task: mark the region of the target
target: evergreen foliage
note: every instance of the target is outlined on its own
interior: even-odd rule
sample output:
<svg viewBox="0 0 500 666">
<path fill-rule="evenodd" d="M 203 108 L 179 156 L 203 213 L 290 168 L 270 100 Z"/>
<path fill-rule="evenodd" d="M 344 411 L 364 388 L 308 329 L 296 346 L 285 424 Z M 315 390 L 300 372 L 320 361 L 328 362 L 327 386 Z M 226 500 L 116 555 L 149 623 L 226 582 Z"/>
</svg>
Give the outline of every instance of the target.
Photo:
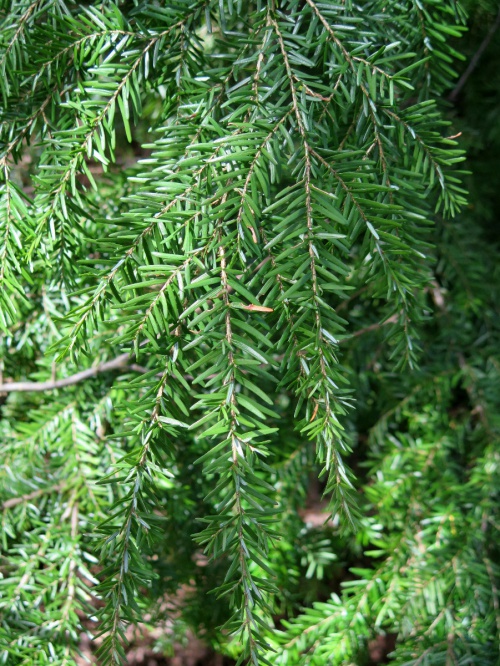
<svg viewBox="0 0 500 666">
<path fill-rule="evenodd" d="M 3 460 L 0 473 L 2 524 L 0 564 L 0 664 L 74 664 L 82 630 L 96 635 L 98 664 L 125 664 L 125 632 L 129 622 L 161 622 L 166 602 L 182 589 L 186 598 L 174 619 L 180 630 L 187 625 L 239 663 L 293 665 L 367 664 L 370 641 L 381 635 L 396 636 L 393 664 L 498 664 L 500 635 L 498 517 L 500 398 L 496 237 L 486 238 L 472 210 L 455 217 L 465 205 L 463 155 L 439 101 L 452 86 L 465 14 L 454 0 L 334 0 L 66 2 L 59 0 L 0 2 L 0 321 Z M 301 513 L 312 478 L 319 476 L 328 504 L 322 529 L 303 521 Z"/>
</svg>

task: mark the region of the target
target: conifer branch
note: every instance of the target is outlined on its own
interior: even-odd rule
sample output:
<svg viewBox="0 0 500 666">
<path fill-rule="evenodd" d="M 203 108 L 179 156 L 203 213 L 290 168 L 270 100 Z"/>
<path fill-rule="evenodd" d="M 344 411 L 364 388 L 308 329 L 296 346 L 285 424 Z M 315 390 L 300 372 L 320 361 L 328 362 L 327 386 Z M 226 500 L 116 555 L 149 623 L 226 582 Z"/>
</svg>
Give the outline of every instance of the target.
<svg viewBox="0 0 500 666">
<path fill-rule="evenodd" d="M 457 6 L 454 2 L 409 3 L 276 0 L 254 4 L 238 0 L 67 4 L 23 0 L 0 11 L 0 287 L 0 346 L 5 377 L 47 377 L 45 381 L 1 381 L 4 459 L 0 469 L 0 501 L 3 535 L 0 558 L 0 661 L 73 663 L 87 614 L 97 618 L 100 641 L 96 657 L 103 666 L 126 664 L 128 624 L 155 617 L 155 602 L 189 586 L 180 608 L 167 619 L 176 637 L 181 623 L 205 626 L 212 641 L 243 665 L 331 666 L 368 660 L 370 642 L 381 632 L 399 635 L 393 663 L 411 665 L 424 654 L 430 665 L 444 662 L 443 649 L 464 660 L 458 640 L 464 619 L 498 608 L 497 570 L 490 546 L 498 462 L 495 456 L 496 368 L 485 354 L 464 369 L 452 367 L 456 347 L 494 352 L 496 336 L 483 286 L 492 284 L 492 262 L 477 263 L 463 295 L 463 257 L 474 247 L 470 224 L 458 221 L 452 230 L 463 229 L 462 250 L 435 212 L 454 215 L 466 200 L 454 166 L 464 158 L 433 99 L 450 89 Z M 327 475 L 329 526 L 312 528 L 300 518 L 313 476 Z M 353 574 L 331 598 L 328 587 L 339 551 Z M 447 292 L 447 308 L 428 326 L 429 284 Z M 468 622 L 470 657 L 491 666 L 472 651 L 490 641 L 475 619 Z M 480 581 L 476 597 L 463 588 L 469 578 Z M 398 370 L 421 363 L 419 375 Z M 214 591 L 207 620 L 206 590 Z M 69 354 L 74 365 L 55 366 Z M 347 464 L 364 469 L 357 479 Z"/>
</svg>

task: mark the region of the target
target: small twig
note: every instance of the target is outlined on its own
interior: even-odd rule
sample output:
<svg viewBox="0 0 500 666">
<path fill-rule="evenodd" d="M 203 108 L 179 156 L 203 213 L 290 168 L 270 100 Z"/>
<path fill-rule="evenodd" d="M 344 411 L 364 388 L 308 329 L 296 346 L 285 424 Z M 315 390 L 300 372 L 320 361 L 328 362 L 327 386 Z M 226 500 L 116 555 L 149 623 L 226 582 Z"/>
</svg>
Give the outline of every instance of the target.
<svg viewBox="0 0 500 666">
<path fill-rule="evenodd" d="M 346 337 L 338 342 L 344 342 L 363 335 L 367 333 L 381 328 L 386 325 L 396 323 L 398 319 L 398 314 L 394 314 L 386 320 L 382 322 L 378 322 L 364 328 L 358 330 Z"/>
<path fill-rule="evenodd" d="M 470 61 L 468 66 L 460 78 L 457 84 L 448 97 L 448 101 L 455 102 L 470 76 L 477 66 L 484 52 L 489 45 L 494 34 L 500 25 L 500 8 L 499 10 L 496 19 L 480 45 L 478 49 Z"/>
<path fill-rule="evenodd" d="M 31 391 L 40 392 L 53 390 L 73 385 L 104 372 L 128 368 L 134 371 L 142 372 L 146 369 L 135 364 L 129 365 L 130 357 L 129 353 L 124 353 L 116 358 L 70 376 L 62 379 L 42 382 L 16 382 L 0 384 L 0 393 L 17 392 L 27 392 Z"/>
<path fill-rule="evenodd" d="M 38 497 L 44 494 L 55 492 L 59 492 L 63 487 L 62 483 L 49 488 L 45 488 L 39 489 L 30 493 L 19 497 L 15 497 L 7 500 L 1 504 L 0 509 L 1 511 L 5 511 L 18 505 L 29 501 Z"/>
</svg>

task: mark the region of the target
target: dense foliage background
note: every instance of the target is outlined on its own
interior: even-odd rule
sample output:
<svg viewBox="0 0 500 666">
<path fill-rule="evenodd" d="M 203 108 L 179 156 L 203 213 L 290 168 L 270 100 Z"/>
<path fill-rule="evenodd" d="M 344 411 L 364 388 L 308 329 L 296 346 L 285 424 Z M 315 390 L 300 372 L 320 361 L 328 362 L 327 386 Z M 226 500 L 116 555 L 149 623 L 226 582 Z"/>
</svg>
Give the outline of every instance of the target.
<svg viewBox="0 0 500 666">
<path fill-rule="evenodd" d="M 1 434 L 0 662 L 7 664 L 74 664 L 92 634 L 95 664 L 132 663 L 123 638 L 135 640 L 127 623 L 140 621 L 138 633 L 154 635 L 158 654 L 181 656 L 193 634 L 230 662 L 312 665 L 391 663 L 399 665 L 500 664 L 499 370 L 498 165 L 500 150 L 500 14 L 497 2 L 463 3 L 435 0 L 335 2 L 72 2 L 0 2 L 0 254 Z M 469 174 L 461 172 L 462 149 L 467 149 Z"/>
</svg>

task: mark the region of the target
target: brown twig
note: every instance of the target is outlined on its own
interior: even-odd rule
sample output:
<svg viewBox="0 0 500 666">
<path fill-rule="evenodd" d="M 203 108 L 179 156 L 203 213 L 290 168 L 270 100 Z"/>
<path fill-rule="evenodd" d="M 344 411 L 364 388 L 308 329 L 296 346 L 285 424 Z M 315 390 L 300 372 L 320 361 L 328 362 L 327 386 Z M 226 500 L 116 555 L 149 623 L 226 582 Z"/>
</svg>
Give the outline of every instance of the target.
<svg viewBox="0 0 500 666">
<path fill-rule="evenodd" d="M 70 376 L 62 379 L 42 382 L 15 382 L 0 384 L 0 393 L 19 392 L 27 392 L 31 391 L 40 392 L 53 390 L 73 385 L 104 372 L 128 368 L 130 370 L 143 372 L 146 369 L 139 365 L 129 363 L 130 359 L 129 353 L 124 353 L 116 358 Z"/>
<path fill-rule="evenodd" d="M 360 336 L 372 331 L 379 329 L 388 324 L 396 323 L 398 319 L 398 314 L 394 314 L 386 320 L 382 322 L 378 322 L 356 331 L 340 341 L 338 342 L 343 342 Z"/>
<path fill-rule="evenodd" d="M 24 495 L 19 497 L 15 497 L 7 500 L 0 505 L 0 510 L 3 511 L 10 509 L 18 505 L 36 498 L 44 494 L 55 492 L 59 492 L 64 487 L 60 484 L 47 488 L 43 488 Z"/>
<path fill-rule="evenodd" d="M 481 43 L 478 49 L 470 61 L 468 66 L 461 76 L 457 84 L 448 97 L 448 101 L 455 102 L 470 76 L 477 66 L 484 52 L 489 45 L 492 39 L 494 34 L 500 25 L 500 7 L 496 18 L 490 29 Z"/>
</svg>

